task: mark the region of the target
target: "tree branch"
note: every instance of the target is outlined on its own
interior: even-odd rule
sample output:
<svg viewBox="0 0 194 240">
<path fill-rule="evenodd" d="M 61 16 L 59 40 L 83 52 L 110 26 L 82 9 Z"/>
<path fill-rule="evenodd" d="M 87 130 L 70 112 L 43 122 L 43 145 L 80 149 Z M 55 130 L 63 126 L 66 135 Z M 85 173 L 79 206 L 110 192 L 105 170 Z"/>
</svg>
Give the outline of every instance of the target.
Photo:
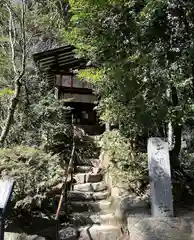
<svg viewBox="0 0 194 240">
<path fill-rule="evenodd" d="M 14 48 L 16 40 L 15 37 L 17 35 L 15 35 L 15 30 L 13 18 L 11 10 L 8 4 L 6 4 L 6 6 L 8 10 L 10 18 L 9 19 L 9 38 L 11 50 L 12 66 L 13 66 L 14 74 L 17 75 L 18 73 L 15 62 L 15 52 Z M 12 34 L 12 30 L 14 33 L 14 34 Z"/>
<path fill-rule="evenodd" d="M 22 84 L 21 81 L 25 73 L 26 63 L 26 45 L 25 26 L 25 18 L 26 8 L 24 0 L 22 0 L 21 20 L 20 25 L 22 36 L 22 52 L 21 67 L 21 71 L 18 73 L 15 62 L 15 55 L 14 42 L 12 32 L 14 26 L 13 26 L 12 22 L 13 16 L 11 10 L 7 4 L 7 6 L 10 16 L 10 26 L 9 24 L 10 29 L 9 30 L 10 42 L 12 57 L 12 63 L 14 71 L 15 76 L 14 85 L 14 95 L 11 100 L 10 107 L 9 105 L 6 121 L 0 136 L 0 145 L 3 146 L 10 129 L 14 115 L 19 99 Z"/>
</svg>

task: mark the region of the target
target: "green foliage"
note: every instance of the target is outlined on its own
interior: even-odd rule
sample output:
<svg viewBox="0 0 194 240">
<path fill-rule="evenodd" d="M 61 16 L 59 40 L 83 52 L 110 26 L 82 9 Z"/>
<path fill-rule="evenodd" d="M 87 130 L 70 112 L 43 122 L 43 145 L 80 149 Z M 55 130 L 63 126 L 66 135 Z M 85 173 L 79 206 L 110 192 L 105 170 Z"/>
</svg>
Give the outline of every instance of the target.
<svg viewBox="0 0 194 240">
<path fill-rule="evenodd" d="M 135 191 L 142 191 L 142 184 L 147 181 L 147 173 L 148 175 L 147 166 L 148 168 L 147 159 L 147 154 L 139 153 L 135 152 L 131 149 L 131 145 L 129 139 L 121 135 L 118 131 L 114 130 L 114 131 L 104 133 L 100 141 L 100 145 L 103 150 L 107 152 L 110 158 L 112 164 L 111 168 L 114 174 L 115 173 L 114 181 L 117 185 L 121 180 L 125 183 L 130 190 Z M 146 183 L 144 187 L 148 186 Z"/>
<path fill-rule="evenodd" d="M 180 161 L 182 165 L 182 167 L 184 170 L 188 175 L 189 176 L 192 178 L 194 178 L 194 170 L 193 172 L 194 166 L 194 153 L 192 152 L 193 153 L 189 153 L 186 151 L 182 151 L 180 154 L 179 159 L 180 157 Z"/>
<path fill-rule="evenodd" d="M 31 114 L 30 118 L 34 126 L 39 129 L 39 133 L 41 137 L 41 144 L 44 148 L 48 149 L 52 149 L 55 145 L 60 144 L 60 140 L 64 146 L 64 138 L 65 136 L 67 140 L 70 134 L 71 136 L 69 122 L 68 124 L 67 120 L 70 115 L 70 108 L 66 106 L 65 105 L 65 100 L 57 100 L 54 95 L 49 95 L 44 98 L 42 98 L 40 102 L 37 104 L 32 105 L 31 110 Z M 62 137 L 61 141 L 60 137 Z"/>
<path fill-rule="evenodd" d="M 68 32 L 65 32 L 65 36 L 77 47 L 79 54 L 89 59 L 93 65 L 97 67 L 97 71 L 91 70 L 82 72 L 81 76 L 92 81 L 101 97 L 99 108 L 102 120 L 118 126 L 120 130 L 128 136 L 132 136 L 140 134 L 153 135 L 166 134 L 165 129 L 166 123 L 170 121 L 175 125 L 177 124 L 182 125 L 189 119 L 193 119 L 193 113 L 190 107 L 193 101 L 193 91 L 194 87 L 193 82 L 193 31 L 194 26 L 192 1 L 185 2 L 172 0 L 170 1 L 143 1 L 139 0 L 135 1 L 93 1 L 87 0 L 77 1 L 71 0 L 71 9 L 73 16 Z M 173 97 L 173 87 L 177 92 L 178 102 L 174 101 Z M 169 97 L 167 92 L 169 89 Z"/>
<path fill-rule="evenodd" d="M 23 146 L 16 146 L 16 147 L 4 149 L 0 149 L 0 167 L 1 177 L 10 177 L 14 178 L 15 182 L 14 192 L 13 197 L 13 201 L 15 204 L 15 209 L 23 209 L 29 211 L 33 209 L 37 209 L 42 207 L 42 202 L 45 200 L 47 192 L 51 190 L 52 187 L 57 185 L 60 182 L 64 175 L 65 171 L 60 164 L 60 158 L 56 155 L 47 154 L 41 150 L 34 148 L 27 147 Z"/>
<path fill-rule="evenodd" d="M 8 88 L 3 88 L 5 89 L 1 89 L 0 92 L 0 97 L 3 97 L 5 95 L 13 95 L 14 91 L 13 90 Z"/>
<path fill-rule="evenodd" d="M 27 104 L 24 97 L 24 101 L 19 103 L 19 107 L 15 113 L 14 123 L 7 138 L 7 146 L 23 144 L 23 145 L 40 147 L 48 151 L 60 152 L 61 151 L 66 151 L 66 147 L 72 144 L 68 137 L 72 136 L 71 128 L 68 121 L 70 109 L 69 107 L 65 106 L 65 100 L 57 100 L 53 94 L 49 94 L 42 97 L 39 102 L 28 105 Z"/>
<path fill-rule="evenodd" d="M 26 143 L 28 141 L 28 145 L 33 144 L 30 140 L 35 132 L 37 132 L 36 136 L 39 134 L 39 129 L 34 130 L 34 126 L 29 126 L 31 121 L 29 118 L 34 115 L 30 112 L 32 109 L 31 105 L 36 104 L 43 97 L 48 94 L 47 79 L 41 79 L 41 77 L 37 76 L 36 70 L 33 62 L 32 55 L 33 54 L 38 51 L 42 51 L 60 45 L 60 28 L 65 25 L 63 21 L 60 17 L 61 10 L 57 4 L 60 1 L 50 1 L 35 0 L 31 1 L 4 1 L 0 2 L 0 36 L 1 34 L 0 43 L 0 133 L 5 125 L 5 121 L 8 114 L 8 109 L 10 105 L 11 97 L 11 92 L 7 89 L 14 89 L 15 86 L 14 81 L 17 76 L 16 72 L 14 71 L 14 64 L 19 73 L 22 66 L 21 62 L 22 56 L 21 46 L 23 42 L 20 23 L 22 22 L 21 20 L 22 4 L 26 4 L 26 10 L 24 22 L 25 28 L 25 36 L 26 40 L 25 45 L 26 49 L 25 60 L 26 60 L 25 73 L 20 82 L 21 88 L 18 104 L 18 108 L 14 113 L 14 118 L 10 125 L 11 130 L 6 140 L 5 146 L 16 144 Z M 11 34 L 13 42 L 13 50 L 10 39 L 9 30 L 10 26 L 12 29 Z M 10 6 L 12 17 L 11 26 L 10 23 L 10 13 L 7 6 Z M 34 140 L 40 141 L 35 137 Z"/>
</svg>

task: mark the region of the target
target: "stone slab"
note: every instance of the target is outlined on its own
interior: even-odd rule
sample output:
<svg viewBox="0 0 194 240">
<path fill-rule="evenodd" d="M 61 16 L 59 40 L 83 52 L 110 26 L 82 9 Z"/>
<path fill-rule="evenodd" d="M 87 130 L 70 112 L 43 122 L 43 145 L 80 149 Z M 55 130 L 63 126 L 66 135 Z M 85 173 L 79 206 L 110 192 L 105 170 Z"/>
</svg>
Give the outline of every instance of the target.
<svg viewBox="0 0 194 240">
<path fill-rule="evenodd" d="M 78 231 L 76 229 L 71 227 L 66 227 L 68 228 L 61 229 L 59 232 L 59 240 L 77 240 L 78 235 Z"/>
<path fill-rule="evenodd" d="M 47 239 L 41 236 L 35 235 L 31 236 L 28 236 L 27 240 L 45 240 Z"/>
<path fill-rule="evenodd" d="M 85 211 L 92 212 L 106 212 L 110 209 L 111 205 L 111 202 L 107 200 L 103 200 L 99 201 L 93 201 L 95 202 L 89 201 L 82 201 L 76 202 L 78 201 L 74 202 L 74 201 L 70 203 L 71 208 L 73 212 L 87 212 Z"/>
<path fill-rule="evenodd" d="M 82 226 L 95 224 L 116 225 L 118 226 L 119 222 L 115 215 L 111 213 L 103 214 L 95 213 L 97 214 L 92 213 L 85 212 L 81 213 L 75 213 L 70 215 L 70 222 L 75 226 Z"/>
<path fill-rule="evenodd" d="M 107 198 L 109 195 L 109 191 L 99 192 L 87 192 L 73 191 L 69 191 L 68 194 L 68 199 L 71 201 L 87 201 L 92 200 L 90 201 L 102 200 L 107 199 Z"/>
<path fill-rule="evenodd" d="M 78 191 L 87 192 L 97 192 L 107 190 L 108 187 L 107 186 L 105 182 L 101 181 L 102 182 L 95 183 L 91 183 L 75 184 L 74 186 L 74 190 Z"/>
<path fill-rule="evenodd" d="M 150 194 L 151 202 L 152 216 L 155 217 L 171 217 L 174 215 L 173 210 L 173 198 L 172 194 L 171 173 L 170 167 L 169 152 L 168 143 L 162 139 L 158 138 L 154 137 L 156 138 L 149 138 L 148 141 L 148 163 L 150 183 Z"/>
<path fill-rule="evenodd" d="M 135 217 L 133 218 L 129 217 L 128 220 L 128 230 L 130 234 L 130 240 L 194 240 L 194 218 L 179 218 L 175 217 L 171 218 L 165 217 L 156 218 L 148 217 L 150 218 Z"/>
<path fill-rule="evenodd" d="M 77 184 L 89 183 L 93 183 L 102 181 L 103 177 L 103 175 L 101 174 L 85 173 L 77 173 L 79 174 L 75 174 L 74 178 Z"/>
<path fill-rule="evenodd" d="M 82 201 L 87 200 L 85 201 L 93 200 L 91 201 L 97 200 L 101 200 L 106 199 L 109 195 L 109 191 L 97 192 L 89 192 L 73 191 L 69 191 L 68 194 L 68 199 L 72 201 Z"/>
<path fill-rule="evenodd" d="M 78 166 L 80 165 L 76 166 L 76 171 L 77 173 L 81 173 L 92 172 L 93 168 L 92 166 Z"/>
</svg>

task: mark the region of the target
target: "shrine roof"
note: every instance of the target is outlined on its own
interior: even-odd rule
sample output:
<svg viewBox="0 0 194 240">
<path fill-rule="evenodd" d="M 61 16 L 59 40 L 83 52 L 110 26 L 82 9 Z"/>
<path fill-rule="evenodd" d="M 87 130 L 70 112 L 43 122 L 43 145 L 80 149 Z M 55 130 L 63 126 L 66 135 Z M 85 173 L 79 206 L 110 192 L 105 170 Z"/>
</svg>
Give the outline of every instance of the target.
<svg viewBox="0 0 194 240">
<path fill-rule="evenodd" d="M 49 50 L 42 52 L 40 52 L 33 54 L 33 59 L 37 67 L 41 73 L 45 73 L 47 75 L 47 79 L 51 81 L 54 80 L 54 75 L 61 72 L 70 73 L 74 71 L 75 70 L 86 68 L 87 62 L 85 59 L 81 58 L 78 57 L 75 52 L 75 47 L 71 45 L 66 45 L 61 47 Z"/>
</svg>

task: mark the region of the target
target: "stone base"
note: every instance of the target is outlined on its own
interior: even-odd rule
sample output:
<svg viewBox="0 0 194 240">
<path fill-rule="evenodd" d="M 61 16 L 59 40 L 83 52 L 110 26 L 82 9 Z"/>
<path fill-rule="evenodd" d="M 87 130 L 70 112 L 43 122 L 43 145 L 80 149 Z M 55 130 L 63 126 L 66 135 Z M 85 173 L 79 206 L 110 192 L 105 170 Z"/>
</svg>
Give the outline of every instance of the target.
<svg viewBox="0 0 194 240">
<path fill-rule="evenodd" d="M 194 218 L 180 218 L 176 217 L 170 218 L 165 217 L 159 218 L 145 217 L 147 218 L 133 217 L 129 217 L 128 220 L 128 228 L 130 235 L 130 240 L 184 240 L 194 240 Z"/>
</svg>

